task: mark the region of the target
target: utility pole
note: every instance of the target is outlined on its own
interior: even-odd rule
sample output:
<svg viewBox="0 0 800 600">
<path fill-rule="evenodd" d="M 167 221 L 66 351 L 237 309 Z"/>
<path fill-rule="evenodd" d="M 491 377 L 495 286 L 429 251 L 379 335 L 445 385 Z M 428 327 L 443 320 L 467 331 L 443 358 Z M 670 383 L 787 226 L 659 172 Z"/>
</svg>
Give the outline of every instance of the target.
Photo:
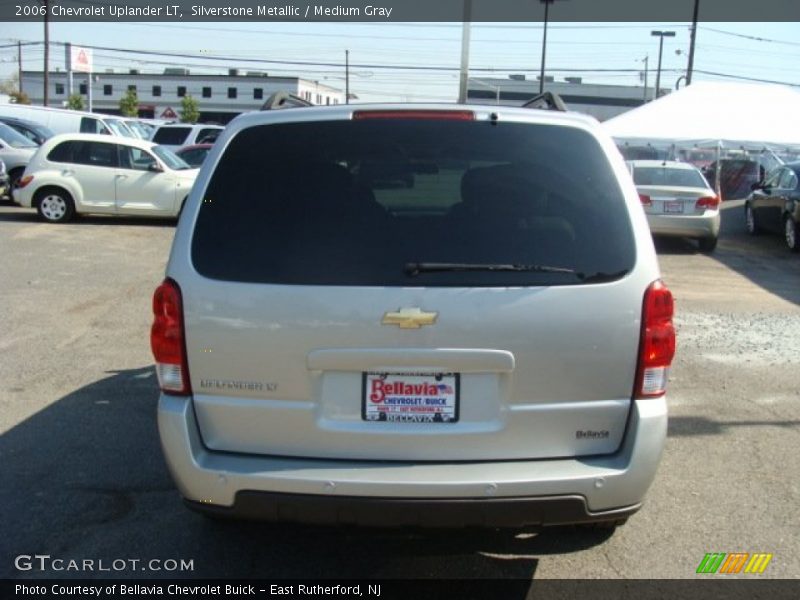
<svg viewBox="0 0 800 600">
<path fill-rule="evenodd" d="M 643 60 L 644 64 L 644 93 L 643 100 L 646 104 L 647 101 L 648 81 L 648 67 L 649 55 L 646 55 Z"/>
<path fill-rule="evenodd" d="M 49 93 L 49 7 L 48 0 L 42 0 L 45 9 L 44 20 L 44 76 L 43 105 L 48 107 Z"/>
<path fill-rule="evenodd" d="M 458 103 L 465 104 L 467 100 L 468 84 L 470 34 L 471 7 L 471 0 L 464 0 L 464 20 L 462 26 L 462 41 L 459 88 Z"/>
<path fill-rule="evenodd" d="M 658 64 L 655 91 L 655 99 L 659 99 L 660 87 L 660 82 L 662 62 L 663 46 L 663 41 L 664 37 L 675 37 L 675 31 L 651 31 L 651 36 L 656 36 L 660 38 Z"/>
<path fill-rule="evenodd" d="M 686 84 L 687 86 L 691 84 L 693 69 L 695 46 L 699 9 L 699 4 L 700 0 L 695 0 L 694 5 L 693 18 L 693 22 L 691 30 L 690 43 L 690 47 L 688 61 L 686 80 Z"/>
<path fill-rule="evenodd" d="M 345 64 L 346 72 L 345 83 L 346 87 L 345 94 L 345 104 L 349 104 L 350 95 L 349 88 L 349 49 L 345 49 L 345 60 L 346 60 Z"/>
<path fill-rule="evenodd" d="M 22 95 L 23 89 L 23 80 L 22 57 L 22 48 L 21 41 L 18 41 L 18 90 Z"/>
</svg>

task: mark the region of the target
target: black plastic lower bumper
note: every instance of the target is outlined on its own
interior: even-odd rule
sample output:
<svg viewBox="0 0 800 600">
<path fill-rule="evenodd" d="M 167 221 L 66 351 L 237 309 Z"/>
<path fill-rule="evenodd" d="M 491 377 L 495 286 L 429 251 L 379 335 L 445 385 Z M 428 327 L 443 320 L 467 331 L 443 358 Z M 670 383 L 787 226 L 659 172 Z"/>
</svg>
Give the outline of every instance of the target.
<svg viewBox="0 0 800 600">
<path fill-rule="evenodd" d="M 385 527 L 416 526 L 446 528 L 471 526 L 499 528 L 621 521 L 640 509 L 640 504 L 597 513 L 589 512 L 584 497 L 577 495 L 525 498 L 450 499 L 424 499 L 329 496 L 248 491 L 237 492 L 234 506 L 228 507 L 185 500 L 189 508 L 215 517 L 318 524 L 331 524 Z"/>
</svg>

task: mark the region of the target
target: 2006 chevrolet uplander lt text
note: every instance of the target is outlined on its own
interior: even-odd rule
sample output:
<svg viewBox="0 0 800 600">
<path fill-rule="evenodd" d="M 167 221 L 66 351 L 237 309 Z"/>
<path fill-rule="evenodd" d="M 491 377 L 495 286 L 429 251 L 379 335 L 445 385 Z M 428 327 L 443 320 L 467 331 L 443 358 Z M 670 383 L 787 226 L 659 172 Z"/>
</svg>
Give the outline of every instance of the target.
<svg viewBox="0 0 800 600">
<path fill-rule="evenodd" d="M 228 126 L 207 158 L 178 225 L 164 283 L 155 292 L 151 342 L 161 389 L 157 421 L 168 466 L 189 506 L 213 515 L 352 524 L 509 527 L 589 522 L 616 525 L 638 509 L 657 469 L 667 433 L 666 377 L 675 349 L 672 295 L 660 280 L 657 259 L 640 199 L 620 154 L 592 118 L 520 108 L 431 105 L 365 105 L 274 110 L 240 116 Z"/>
</svg>

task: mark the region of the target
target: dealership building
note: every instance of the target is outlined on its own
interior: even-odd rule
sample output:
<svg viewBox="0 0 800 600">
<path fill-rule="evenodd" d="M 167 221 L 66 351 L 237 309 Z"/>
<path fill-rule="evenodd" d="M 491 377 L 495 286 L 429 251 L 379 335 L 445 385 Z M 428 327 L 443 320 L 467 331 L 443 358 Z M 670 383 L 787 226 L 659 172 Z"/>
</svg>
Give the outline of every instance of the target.
<svg viewBox="0 0 800 600">
<path fill-rule="evenodd" d="M 316 105 L 332 105 L 344 103 L 344 91 L 317 81 L 296 77 L 275 77 L 259 72 L 248 72 L 232 69 L 225 75 L 194 74 L 184 68 L 167 68 L 162 74 L 142 73 L 136 70 L 93 73 L 91 77 L 92 111 L 104 113 L 119 113 L 119 102 L 129 89 L 135 89 L 139 102 L 140 116 L 144 118 L 176 118 L 180 111 L 182 98 L 191 95 L 198 103 L 202 121 L 226 123 L 240 113 L 259 109 L 274 92 L 287 92 L 300 97 Z M 65 71 L 49 72 L 48 106 L 63 107 L 69 96 L 69 77 Z M 22 88 L 34 104 L 43 104 L 43 71 L 24 71 L 22 75 Z M 89 79 L 86 73 L 73 73 L 73 92 L 83 96 L 85 105 L 89 105 Z"/>
</svg>

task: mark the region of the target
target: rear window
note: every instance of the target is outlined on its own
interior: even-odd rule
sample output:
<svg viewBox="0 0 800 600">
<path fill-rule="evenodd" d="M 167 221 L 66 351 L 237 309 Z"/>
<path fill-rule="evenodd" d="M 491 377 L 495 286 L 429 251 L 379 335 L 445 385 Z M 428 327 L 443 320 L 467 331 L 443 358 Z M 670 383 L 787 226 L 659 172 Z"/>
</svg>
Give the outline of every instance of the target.
<svg viewBox="0 0 800 600">
<path fill-rule="evenodd" d="M 158 144 L 175 145 L 183 145 L 191 130 L 191 127 L 160 127 L 155 134 L 152 141 Z"/>
<path fill-rule="evenodd" d="M 545 125 L 436 120 L 369 119 L 256 126 L 239 132 L 229 143 L 206 189 L 192 240 L 192 260 L 199 273 L 214 279 L 259 283 L 382 286 L 485 286 L 574 284 L 618 278 L 632 268 L 635 258 L 633 235 L 623 195 L 603 150 L 591 135 L 579 129 Z M 495 266 L 524 265 L 554 269 L 511 270 Z M 454 265 L 460 268 L 413 269 L 418 265 Z"/>
<path fill-rule="evenodd" d="M 634 182 L 638 185 L 670 186 L 681 187 L 708 187 L 707 183 L 701 173 L 692 169 L 681 169 L 665 167 L 635 167 L 633 174 Z"/>
</svg>

